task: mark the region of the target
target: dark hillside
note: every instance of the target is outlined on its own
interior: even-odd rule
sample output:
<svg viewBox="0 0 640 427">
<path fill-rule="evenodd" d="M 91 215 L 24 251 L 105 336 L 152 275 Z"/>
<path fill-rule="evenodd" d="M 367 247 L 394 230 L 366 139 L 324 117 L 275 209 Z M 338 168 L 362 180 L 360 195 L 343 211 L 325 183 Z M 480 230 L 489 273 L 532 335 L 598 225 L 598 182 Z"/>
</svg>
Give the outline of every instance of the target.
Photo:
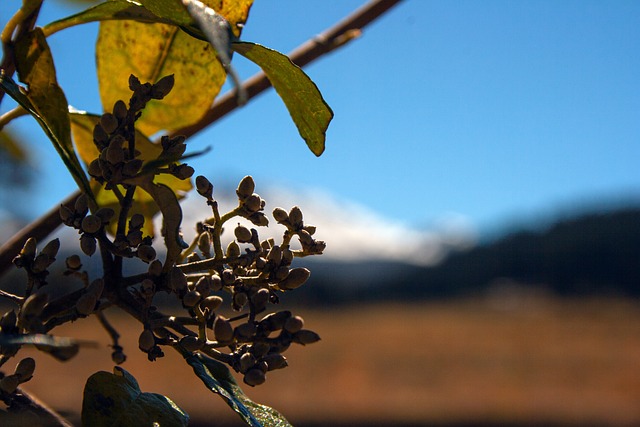
<svg viewBox="0 0 640 427">
<path fill-rule="evenodd" d="M 436 267 L 426 268 L 390 263 L 359 263 L 339 265 L 325 265 L 321 263 L 314 267 L 311 283 L 306 288 L 306 298 L 327 303 L 351 300 L 437 298 L 476 295 L 484 292 L 497 281 L 513 281 L 525 286 L 538 286 L 560 296 L 587 295 L 607 295 L 640 297 L 640 208 L 629 208 L 611 212 L 587 214 L 558 222 L 543 230 L 514 232 L 490 243 L 478 246 L 465 252 L 452 254 Z"/>
</svg>

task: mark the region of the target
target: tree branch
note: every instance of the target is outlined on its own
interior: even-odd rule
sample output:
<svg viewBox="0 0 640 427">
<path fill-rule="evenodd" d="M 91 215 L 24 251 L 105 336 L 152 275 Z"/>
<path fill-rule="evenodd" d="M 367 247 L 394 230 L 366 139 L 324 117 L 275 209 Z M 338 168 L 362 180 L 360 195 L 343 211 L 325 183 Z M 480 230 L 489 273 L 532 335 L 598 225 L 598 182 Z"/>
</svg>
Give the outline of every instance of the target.
<svg viewBox="0 0 640 427">
<path fill-rule="evenodd" d="M 303 67 L 318 58 L 338 48 L 359 35 L 361 29 L 372 22 L 402 0 L 375 0 L 366 4 L 342 21 L 324 32 L 301 45 L 289 54 L 290 59 L 299 66 Z M 27 239 L 32 236 L 39 241 L 44 239 L 62 223 L 56 207 L 18 232 L 0 248 L 0 275 L 4 274 L 11 264 L 12 259 L 17 255 Z M 192 136 L 234 110 L 238 107 L 235 90 L 220 97 L 198 123 L 174 131 L 172 136 L 177 135 Z M 251 99 L 271 86 L 269 81 L 264 73 L 260 72 L 247 80 L 242 85 L 247 94 L 247 99 Z M 80 194 L 77 190 L 61 203 L 73 207 L 73 203 Z"/>
</svg>

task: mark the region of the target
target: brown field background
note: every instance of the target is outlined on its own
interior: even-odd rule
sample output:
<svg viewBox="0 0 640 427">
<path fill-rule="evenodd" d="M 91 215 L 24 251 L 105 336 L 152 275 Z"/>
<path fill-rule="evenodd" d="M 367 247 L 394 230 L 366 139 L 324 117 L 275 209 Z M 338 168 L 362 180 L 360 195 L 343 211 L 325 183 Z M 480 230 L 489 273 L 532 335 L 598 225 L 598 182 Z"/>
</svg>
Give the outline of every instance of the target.
<svg viewBox="0 0 640 427">
<path fill-rule="evenodd" d="M 280 410 L 295 425 L 498 425 L 640 425 L 640 302 L 625 300 L 528 298 L 514 301 L 480 299 L 443 302 L 390 303 L 327 309 L 302 308 L 296 311 L 305 318 L 306 326 L 321 334 L 323 341 L 307 347 L 296 346 L 287 351 L 290 367 L 269 374 L 267 383 L 256 388 L 244 387 L 250 398 Z M 168 350 L 165 358 L 152 363 L 136 349 L 139 326 L 114 313 L 110 317 L 122 334 L 128 359 L 123 366 L 137 378 L 142 390 L 166 394 L 191 415 L 192 425 L 243 425 L 218 397 L 210 393 L 175 352 Z M 73 361 L 62 363 L 34 350 L 23 350 L 22 355 L 34 355 L 38 361 L 34 379 L 24 387 L 76 422 L 81 405 L 81 391 L 88 376 L 98 370 L 113 370 L 107 336 L 94 319 L 89 318 L 57 329 L 56 334 L 98 341 L 99 348 L 85 348 Z"/>
</svg>

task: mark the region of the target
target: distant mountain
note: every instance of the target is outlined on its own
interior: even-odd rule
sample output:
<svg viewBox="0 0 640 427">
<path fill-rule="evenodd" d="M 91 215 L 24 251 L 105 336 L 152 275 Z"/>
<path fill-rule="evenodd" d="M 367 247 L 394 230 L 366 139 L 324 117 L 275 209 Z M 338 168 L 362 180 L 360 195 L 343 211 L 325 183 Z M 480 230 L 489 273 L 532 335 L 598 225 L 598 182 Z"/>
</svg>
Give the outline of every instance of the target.
<svg viewBox="0 0 640 427">
<path fill-rule="evenodd" d="M 517 283 L 523 287 L 534 287 L 559 295 L 611 295 L 640 297 L 640 208 L 633 207 L 614 211 L 585 214 L 557 222 L 543 230 L 511 232 L 503 237 L 463 252 L 452 253 L 436 267 L 420 267 L 389 262 L 329 263 L 315 262 L 311 264 L 312 274 L 309 285 L 305 285 L 303 298 L 311 302 L 338 303 L 349 300 L 441 298 L 484 294 L 497 283 Z"/>
</svg>

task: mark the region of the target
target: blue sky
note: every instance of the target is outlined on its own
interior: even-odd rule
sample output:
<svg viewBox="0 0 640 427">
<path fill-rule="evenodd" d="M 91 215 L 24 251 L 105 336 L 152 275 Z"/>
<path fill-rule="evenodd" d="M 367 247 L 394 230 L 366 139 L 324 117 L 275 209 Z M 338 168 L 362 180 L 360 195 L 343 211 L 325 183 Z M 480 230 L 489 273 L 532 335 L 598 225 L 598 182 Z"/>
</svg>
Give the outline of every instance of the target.
<svg viewBox="0 0 640 427">
<path fill-rule="evenodd" d="M 260 183 L 285 187 L 308 196 L 316 190 L 367 209 L 391 221 L 413 227 L 432 227 L 444 218 L 461 218 L 483 233 L 509 222 L 549 215 L 575 206 L 622 199 L 640 201 L 640 82 L 640 1 L 440 1 L 406 0 L 363 31 L 363 36 L 305 69 L 319 87 L 336 114 L 327 134 L 327 151 L 318 159 L 305 147 L 279 98 L 272 90 L 190 140 L 192 151 L 210 146 L 214 149 L 205 157 L 190 163 L 214 182 L 236 182 L 249 173 Z M 364 1 L 255 1 L 243 38 L 286 53 L 362 5 Z M 100 110 L 92 52 L 98 26 L 88 24 L 50 37 L 60 83 L 74 107 L 95 112 Z M 44 151 L 47 160 L 38 162 L 43 178 L 33 216 L 56 204 L 73 189 L 74 184 L 62 171 L 62 165 L 40 132 L 34 132 L 29 118 L 23 118 L 14 127 Z M 42 15 L 42 24 L 72 12 L 61 1 L 48 0 Z M 22 0 L 1 0 L 0 23 L 5 22 Z M 258 70 L 238 57 L 235 65 L 244 79 Z"/>
</svg>

